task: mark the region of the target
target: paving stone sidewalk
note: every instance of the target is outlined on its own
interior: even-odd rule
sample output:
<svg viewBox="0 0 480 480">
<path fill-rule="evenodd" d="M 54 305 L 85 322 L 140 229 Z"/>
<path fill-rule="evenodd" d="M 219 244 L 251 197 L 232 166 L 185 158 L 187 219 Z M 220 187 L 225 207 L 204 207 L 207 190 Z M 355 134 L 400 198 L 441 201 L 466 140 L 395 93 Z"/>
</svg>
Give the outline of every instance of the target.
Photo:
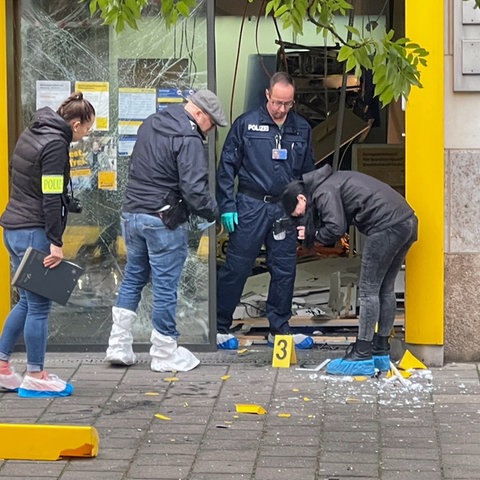
<svg viewBox="0 0 480 480">
<path fill-rule="evenodd" d="M 287 368 L 272 368 L 271 362 L 272 349 L 251 348 L 243 358 L 235 352 L 198 353 L 203 363 L 193 371 L 174 375 L 149 371 L 148 354 L 140 354 L 140 363 L 127 369 L 113 368 L 103 363 L 103 354 L 47 354 L 47 368 L 73 384 L 76 392 L 71 397 L 55 399 L 22 399 L 13 393 L 0 393 L 0 415 L 3 423 L 65 424 L 95 426 L 100 436 L 99 454 L 94 458 L 70 458 L 50 461 L 0 460 L 0 478 L 10 479 L 175 480 L 373 480 L 443 480 L 480 479 L 480 384 L 477 364 L 448 364 L 442 368 L 415 371 L 405 387 L 397 380 L 387 380 L 385 375 L 367 380 L 325 376 L 323 372 L 296 370 L 301 363 L 312 368 L 328 356 L 340 356 L 341 352 L 297 352 L 298 364 Z M 266 410 L 265 414 L 237 413 L 236 404 L 257 405 Z M 18 371 L 25 370 L 24 354 L 14 354 L 13 363 Z"/>
</svg>

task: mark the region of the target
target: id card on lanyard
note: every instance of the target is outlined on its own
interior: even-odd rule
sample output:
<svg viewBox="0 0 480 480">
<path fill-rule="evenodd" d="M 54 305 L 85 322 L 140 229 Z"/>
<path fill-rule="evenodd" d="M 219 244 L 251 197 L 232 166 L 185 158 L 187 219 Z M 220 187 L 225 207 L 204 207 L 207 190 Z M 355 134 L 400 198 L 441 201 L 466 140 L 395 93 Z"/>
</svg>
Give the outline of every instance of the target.
<svg viewBox="0 0 480 480">
<path fill-rule="evenodd" d="M 276 135 L 275 140 L 276 144 L 276 148 L 272 148 L 272 159 L 277 160 L 286 160 L 287 158 L 287 149 L 281 148 L 281 137 L 280 135 Z"/>
</svg>

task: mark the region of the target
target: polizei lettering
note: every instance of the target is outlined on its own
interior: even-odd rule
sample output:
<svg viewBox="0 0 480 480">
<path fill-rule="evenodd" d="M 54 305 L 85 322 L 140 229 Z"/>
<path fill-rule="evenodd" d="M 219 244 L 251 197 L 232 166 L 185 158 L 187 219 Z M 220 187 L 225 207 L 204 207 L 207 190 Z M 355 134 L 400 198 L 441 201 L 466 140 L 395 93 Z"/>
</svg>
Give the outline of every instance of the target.
<svg viewBox="0 0 480 480">
<path fill-rule="evenodd" d="M 42 194 L 59 194 L 63 193 L 64 179 L 63 175 L 42 175 Z"/>
<path fill-rule="evenodd" d="M 269 131 L 269 127 L 268 125 L 264 125 L 248 124 L 247 130 L 250 131 L 267 132 Z"/>
</svg>

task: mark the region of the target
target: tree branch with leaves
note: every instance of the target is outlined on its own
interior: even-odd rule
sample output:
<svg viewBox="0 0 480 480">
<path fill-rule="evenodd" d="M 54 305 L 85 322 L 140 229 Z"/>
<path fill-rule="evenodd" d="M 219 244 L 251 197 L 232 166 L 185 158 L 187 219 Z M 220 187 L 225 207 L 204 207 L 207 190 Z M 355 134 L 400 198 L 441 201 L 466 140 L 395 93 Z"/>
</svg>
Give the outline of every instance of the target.
<svg viewBox="0 0 480 480">
<path fill-rule="evenodd" d="M 424 48 L 404 37 L 395 39 L 395 34 L 393 30 L 378 32 L 374 36 L 373 31 L 361 32 L 353 26 L 347 26 L 348 38 L 343 38 L 336 25 L 336 17 L 347 15 L 355 3 L 344 0 L 267 0 L 248 0 L 249 3 L 265 3 L 265 16 L 270 15 L 282 23 L 284 29 L 290 29 L 301 36 L 305 20 L 315 25 L 318 35 L 325 40 L 330 34 L 340 47 L 337 59 L 341 63 L 345 62 L 347 71 L 351 71 L 360 78 L 364 70 L 371 70 L 373 74 L 374 92 L 384 106 L 401 97 L 408 98 L 412 87 L 422 88 L 420 68 L 426 66 L 428 53 Z M 141 18 L 143 8 L 148 4 L 150 0 L 78 0 L 83 3 L 88 1 L 91 15 L 99 14 L 106 25 L 112 25 L 118 34 L 127 26 L 134 29 L 138 29 L 137 21 Z M 161 14 L 169 28 L 183 18 L 188 17 L 200 0 L 161 0 Z M 480 7 L 480 0 L 475 0 L 476 7 Z"/>
</svg>

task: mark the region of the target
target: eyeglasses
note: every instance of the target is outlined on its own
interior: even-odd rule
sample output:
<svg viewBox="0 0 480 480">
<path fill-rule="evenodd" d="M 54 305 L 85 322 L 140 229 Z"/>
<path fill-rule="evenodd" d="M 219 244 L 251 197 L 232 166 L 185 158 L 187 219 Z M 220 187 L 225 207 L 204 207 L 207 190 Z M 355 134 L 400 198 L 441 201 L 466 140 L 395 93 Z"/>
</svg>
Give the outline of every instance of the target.
<svg viewBox="0 0 480 480">
<path fill-rule="evenodd" d="M 273 107 L 278 108 L 283 107 L 287 110 L 292 108 L 294 106 L 295 102 L 293 101 L 284 102 L 276 100 L 272 100 L 270 97 L 270 101 Z"/>
</svg>

